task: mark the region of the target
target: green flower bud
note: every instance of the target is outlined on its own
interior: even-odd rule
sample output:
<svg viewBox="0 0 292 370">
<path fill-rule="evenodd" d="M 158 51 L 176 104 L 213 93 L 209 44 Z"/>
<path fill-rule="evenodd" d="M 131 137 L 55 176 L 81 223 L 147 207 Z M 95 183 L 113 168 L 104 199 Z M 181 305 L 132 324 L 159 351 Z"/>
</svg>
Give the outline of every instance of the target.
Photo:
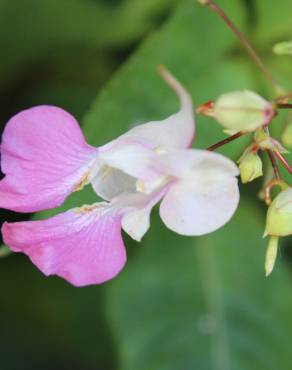
<svg viewBox="0 0 292 370">
<path fill-rule="evenodd" d="M 263 168 L 262 161 L 257 152 L 252 151 L 251 148 L 247 148 L 247 149 L 241 157 L 238 162 L 239 164 L 240 175 L 242 183 L 247 183 L 263 175 Z"/>
<path fill-rule="evenodd" d="M 233 132 L 241 131 L 246 132 L 251 132 L 264 125 L 269 123 L 275 113 L 272 104 L 257 94 L 251 91 L 246 90 L 244 91 L 240 91 L 223 94 L 215 101 L 214 108 L 214 117 L 222 126 Z"/>
<path fill-rule="evenodd" d="M 265 274 L 266 276 L 270 275 L 273 270 L 275 263 L 277 255 L 278 249 L 278 237 L 271 237 L 269 241 L 266 253 L 265 260 Z"/>
<path fill-rule="evenodd" d="M 277 43 L 273 48 L 273 52 L 278 55 L 292 55 L 292 41 L 285 41 L 283 42 Z"/>
<path fill-rule="evenodd" d="M 292 188 L 290 187 L 278 194 L 269 207 L 267 214 L 266 226 L 265 235 L 280 236 L 287 236 L 292 234 Z"/>
<path fill-rule="evenodd" d="M 283 132 L 281 138 L 284 145 L 289 148 L 292 148 L 292 122 L 290 122 L 286 127 Z"/>
</svg>

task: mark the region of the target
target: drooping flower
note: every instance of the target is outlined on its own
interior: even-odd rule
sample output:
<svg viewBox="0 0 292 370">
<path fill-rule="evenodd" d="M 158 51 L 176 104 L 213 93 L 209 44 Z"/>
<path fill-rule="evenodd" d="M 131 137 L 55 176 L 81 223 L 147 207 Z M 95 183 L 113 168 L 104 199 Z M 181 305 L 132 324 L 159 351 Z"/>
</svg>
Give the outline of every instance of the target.
<svg viewBox="0 0 292 370">
<path fill-rule="evenodd" d="M 0 183 L 0 207 L 22 212 L 32 212 L 59 206 L 69 194 L 90 183 L 97 194 L 106 201 L 73 209 L 46 220 L 11 223 L 4 223 L 2 230 L 5 243 L 14 251 L 26 253 L 35 265 L 46 275 L 57 274 L 77 286 L 101 283 L 116 276 L 123 267 L 126 260 L 126 254 L 121 235 L 121 228 L 139 242 L 150 226 L 150 214 L 154 205 L 161 201 L 160 216 L 168 228 L 182 235 L 201 235 L 218 229 L 230 219 L 238 205 L 239 195 L 237 180 L 238 170 L 234 163 L 221 155 L 206 151 L 190 149 L 194 135 L 195 125 L 191 98 L 178 81 L 166 70 L 161 69 L 164 79 L 180 98 L 180 111 L 162 121 L 150 122 L 134 127 L 125 134 L 101 147 L 95 148 L 87 144 L 77 122 L 70 114 L 59 108 L 50 106 L 39 106 L 20 112 L 7 123 L 1 144 L 2 170 L 6 176 Z"/>
</svg>

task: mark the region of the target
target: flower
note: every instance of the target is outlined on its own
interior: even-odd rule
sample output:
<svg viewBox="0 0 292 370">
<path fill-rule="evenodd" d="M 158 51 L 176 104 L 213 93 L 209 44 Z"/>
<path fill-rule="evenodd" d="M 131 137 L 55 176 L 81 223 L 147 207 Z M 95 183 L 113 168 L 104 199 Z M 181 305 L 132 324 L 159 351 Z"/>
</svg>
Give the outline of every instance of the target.
<svg viewBox="0 0 292 370">
<path fill-rule="evenodd" d="M 114 277 L 120 272 L 126 261 L 126 253 L 121 234 L 121 228 L 139 242 L 150 226 L 150 214 L 154 205 L 161 201 L 160 216 L 167 227 L 182 235 L 200 235 L 216 230 L 230 219 L 238 205 L 239 195 L 237 180 L 238 170 L 234 163 L 221 155 L 202 150 L 189 149 L 193 140 L 195 125 L 191 98 L 178 81 L 165 69 L 161 69 L 161 73 L 167 83 L 176 93 L 180 101 L 180 111 L 162 121 L 150 122 L 134 127 L 125 134 L 97 149 L 87 144 L 77 122 L 70 114 L 59 108 L 50 106 L 39 106 L 20 112 L 9 121 L 4 131 L 1 148 L 2 160 L 2 170 L 6 176 L 0 183 L 0 207 L 22 212 L 32 212 L 59 206 L 69 194 L 80 189 L 90 183 L 97 194 L 106 201 L 72 209 L 46 220 L 3 224 L 2 231 L 5 243 L 14 251 L 26 253 L 35 265 L 46 275 L 57 274 L 76 286 L 101 283 Z"/>
</svg>

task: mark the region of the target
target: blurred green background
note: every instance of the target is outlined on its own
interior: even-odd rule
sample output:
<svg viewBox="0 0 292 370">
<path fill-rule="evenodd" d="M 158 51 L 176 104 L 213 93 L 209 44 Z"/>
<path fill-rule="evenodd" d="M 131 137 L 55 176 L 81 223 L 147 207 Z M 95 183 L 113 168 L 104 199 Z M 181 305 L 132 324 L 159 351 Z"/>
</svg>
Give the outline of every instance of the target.
<svg viewBox="0 0 292 370">
<path fill-rule="evenodd" d="M 116 279 L 103 285 L 78 289 L 55 277 L 45 278 L 23 255 L 12 255 L 0 261 L 0 370 L 9 370 L 220 370 L 291 370 L 292 314 L 291 237 L 282 241 L 280 255 L 273 275 L 267 280 L 263 275 L 263 261 L 266 242 L 263 237 L 265 210 L 256 195 L 262 185 L 260 180 L 242 188 L 241 204 L 233 220 L 216 233 L 200 238 L 181 237 L 166 229 L 154 210 L 151 229 L 140 244 L 125 237 L 129 259 L 125 269 Z M 158 64 L 165 64 L 189 89 L 196 105 L 215 98 L 219 93 L 245 88 L 253 89 L 271 99 L 273 93 L 259 72 L 248 59 L 235 38 L 219 19 L 195 0 L 0 0 L 0 47 L 2 54 L 0 61 L 0 115 L 2 128 L 9 117 L 22 109 L 39 104 L 59 105 L 73 113 L 79 120 L 90 143 L 99 145 L 120 134 L 136 123 L 165 117 L 179 108 L 176 99 L 155 71 Z M 250 39 L 276 77 L 288 90 L 292 88 L 292 60 L 288 57 L 274 57 L 271 50 L 274 43 L 292 37 L 292 0 L 217 0 Z M 209 119 L 198 117 L 196 147 L 204 148 L 223 138 L 222 129 Z M 89 188 L 72 196 L 57 210 L 37 215 L 18 215 L 11 212 L 2 212 L 2 220 L 18 220 L 30 217 L 45 217 L 70 207 L 93 201 L 95 197 Z M 245 138 L 221 150 L 235 160 L 247 144 Z M 286 116 L 281 113 L 273 126 L 278 134 Z"/>
</svg>

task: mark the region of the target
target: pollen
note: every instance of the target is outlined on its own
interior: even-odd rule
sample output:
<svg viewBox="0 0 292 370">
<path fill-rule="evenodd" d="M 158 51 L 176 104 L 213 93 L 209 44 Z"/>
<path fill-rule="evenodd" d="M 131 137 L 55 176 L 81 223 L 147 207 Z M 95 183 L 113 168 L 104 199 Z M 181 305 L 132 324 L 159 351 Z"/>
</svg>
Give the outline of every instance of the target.
<svg viewBox="0 0 292 370">
<path fill-rule="evenodd" d="M 145 183 L 141 180 L 137 180 L 136 185 L 136 189 L 139 193 L 140 192 L 144 193 L 146 189 L 145 188 Z"/>
<path fill-rule="evenodd" d="M 101 179 L 103 180 L 108 176 L 112 169 L 110 166 L 106 165 L 104 165 L 102 169 Z"/>
<path fill-rule="evenodd" d="M 88 171 L 74 187 L 74 191 L 78 191 L 83 189 L 85 185 L 87 185 L 89 181 L 89 173 Z"/>
</svg>

